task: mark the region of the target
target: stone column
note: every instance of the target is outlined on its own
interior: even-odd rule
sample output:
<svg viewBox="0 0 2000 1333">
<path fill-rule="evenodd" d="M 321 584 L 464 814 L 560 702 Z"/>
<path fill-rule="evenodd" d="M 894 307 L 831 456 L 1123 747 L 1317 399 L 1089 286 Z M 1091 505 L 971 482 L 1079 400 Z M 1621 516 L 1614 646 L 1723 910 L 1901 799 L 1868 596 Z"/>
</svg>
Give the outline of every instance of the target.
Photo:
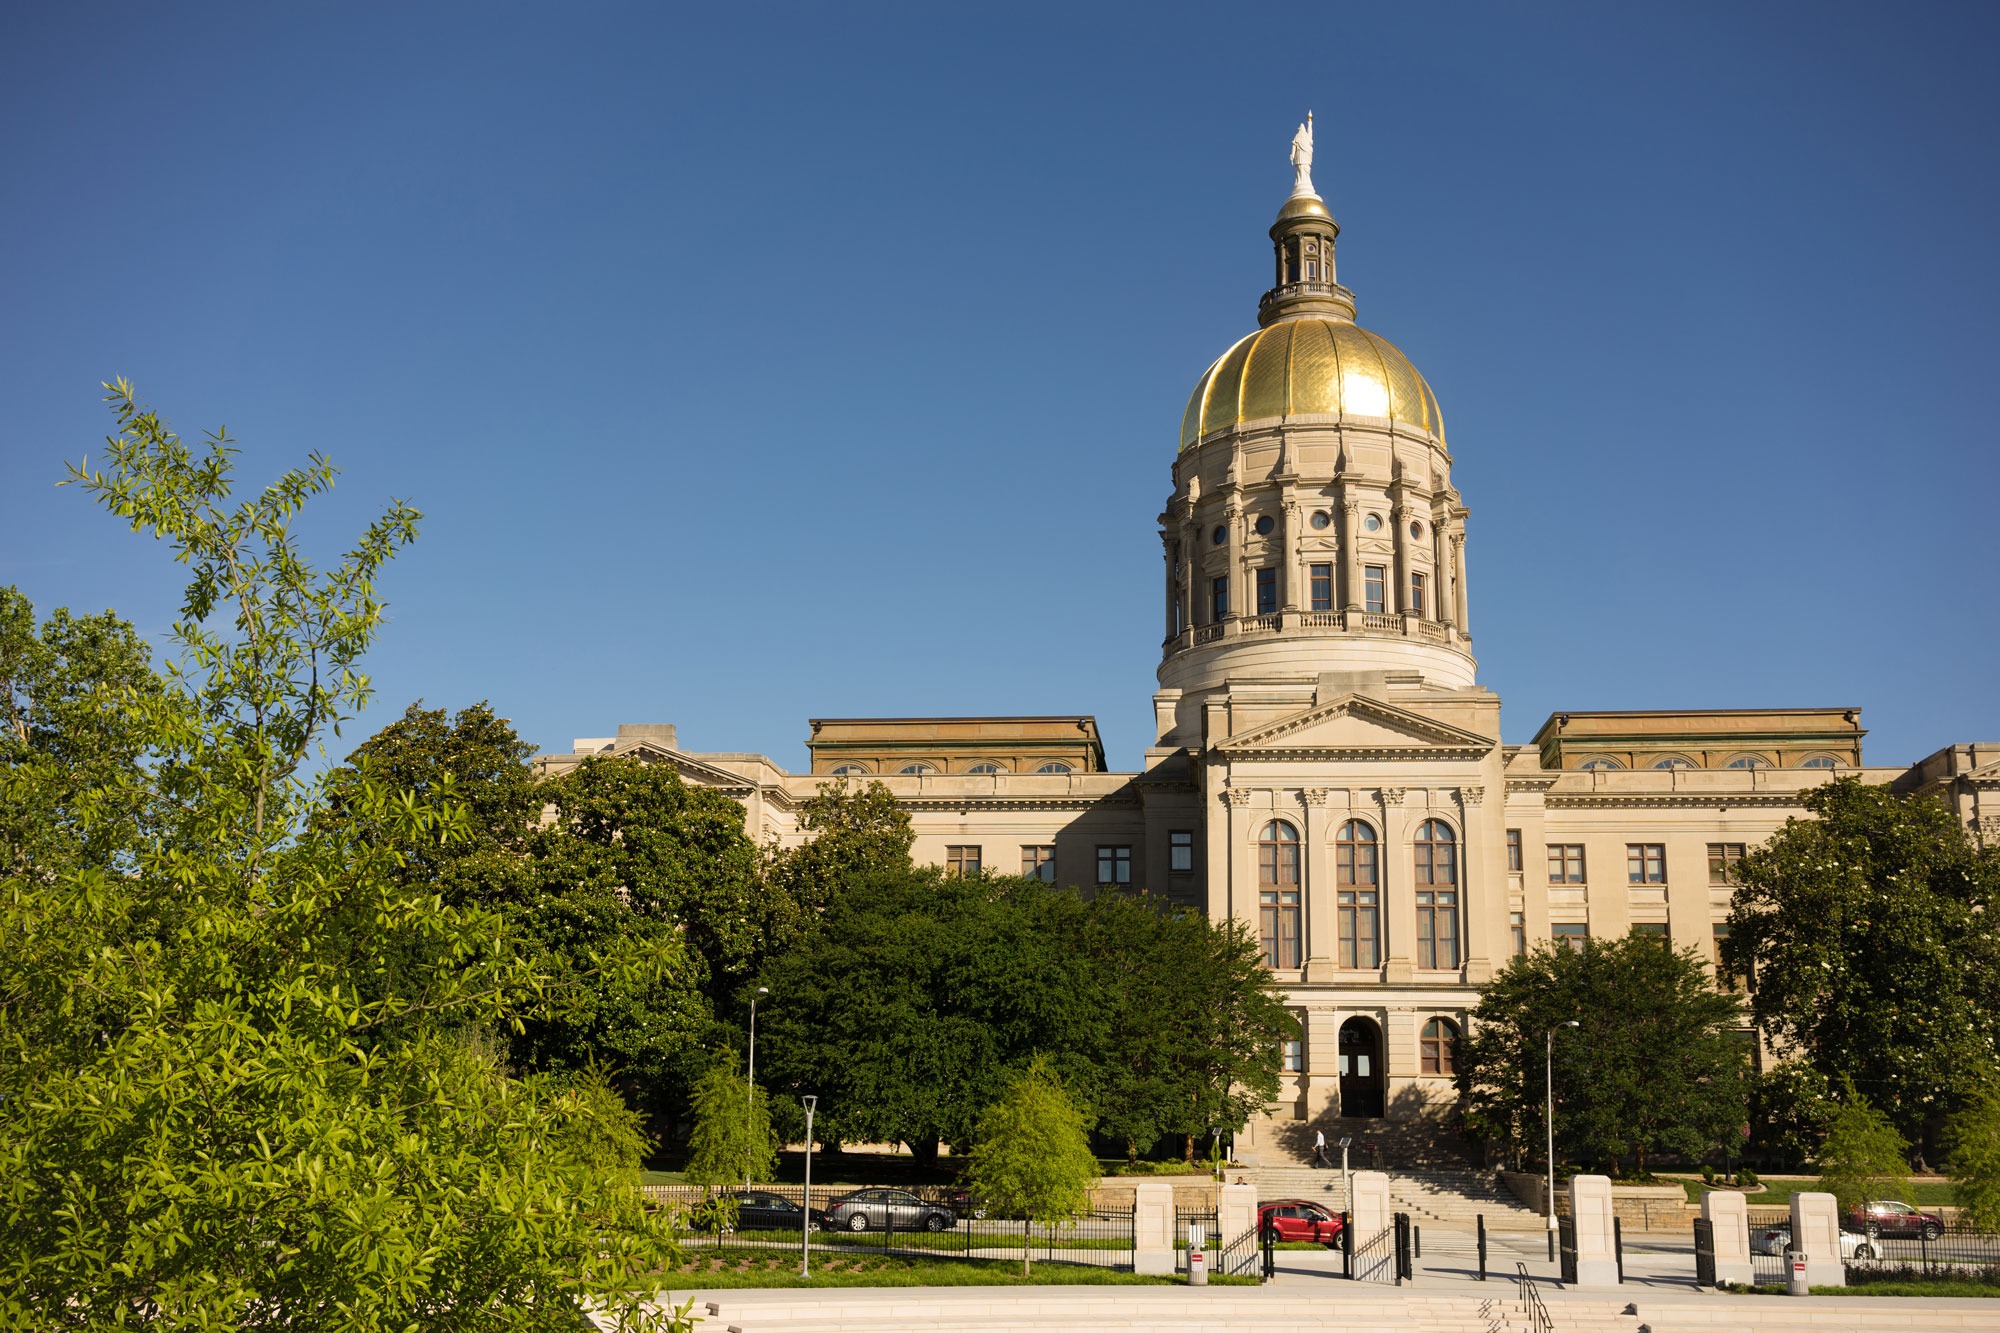
<svg viewBox="0 0 2000 1333">
<path fill-rule="evenodd" d="M 1282 509 L 1282 533 L 1284 558 L 1281 563 L 1281 575 L 1284 581 L 1280 599 L 1281 610 L 1295 613 L 1300 607 L 1301 569 L 1299 559 L 1302 535 L 1301 528 L 1301 507 L 1294 497 L 1293 488 L 1288 485 Z"/>
<path fill-rule="evenodd" d="M 1410 538 L 1408 532 L 1412 511 L 1399 498 L 1392 511 L 1395 527 L 1393 548 L 1396 591 L 1388 603 L 1391 609 L 1406 615 L 1414 610 L 1410 596 L 1410 578 L 1413 568 Z"/>
<path fill-rule="evenodd" d="M 1456 624 L 1460 633 L 1469 636 L 1468 603 L 1465 582 L 1464 548 L 1466 536 L 1463 530 L 1454 530 L 1451 536 L 1453 559 L 1453 583 L 1456 606 Z"/>
<path fill-rule="evenodd" d="M 1218 1243 L 1226 1245 L 1238 1239 L 1247 1232 L 1254 1230 L 1257 1224 L 1257 1187 L 1249 1184 L 1224 1184 L 1218 1191 L 1217 1212 Z"/>
<path fill-rule="evenodd" d="M 1229 512 L 1229 522 L 1232 559 L 1229 610 L 1239 617 L 1249 615 L 1253 609 L 1252 567 L 1248 549 L 1249 522 L 1241 508 L 1232 503 Z"/>
<path fill-rule="evenodd" d="M 1576 1249 L 1576 1287 L 1616 1287 L 1619 1281 L 1614 1246 L 1611 1188 L 1608 1177 L 1597 1175 L 1578 1175 L 1571 1178 L 1570 1189 Z"/>
<path fill-rule="evenodd" d="M 1401 787 L 1381 789 L 1382 809 L 1382 840 L 1378 865 L 1384 981 L 1405 984 L 1413 979 L 1416 924 L 1412 853 L 1404 804 L 1408 792 Z M 1404 883 L 1402 875 L 1412 873 L 1412 882 Z"/>
<path fill-rule="evenodd" d="M 1196 623 L 1196 604 L 1199 596 L 1198 581 L 1198 528 L 1190 521 L 1182 524 L 1182 568 L 1181 572 L 1184 607 L 1183 623 L 1191 635 Z"/>
<path fill-rule="evenodd" d="M 1162 1181 L 1137 1183 L 1135 1190 L 1134 1241 L 1134 1271 L 1139 1274 L 1172 1275 L 1176 1268 L 1175 1235 L 1176 1219 L 1172 1185 Z"/>
<path fill-rule="evenodd" d="M 1749 1285 L 1754 1283 L 1753 1262 L 1750 1253 L 1745 1196 L 1735 1190 L 1707 1190 L 1702 1201 L 1702 1217 L 1711 1225 L 1714 1248 L 1716 1282 Z"/>
<path fill-rule="evenodd" d="M 1348 493 L 1348 487 L 1342 485 L 1340 546 L 1342 567 L 1342 583 L 1345 610 L 1358 611 L 1364 605 L 1358 547 L 1359 502 Z M 1346 627 L 1351 630 L 1357 627 L 1351 624 Z"/>
<path fill-rule="evenodd" d="M 1434 521 L 1431 525 L 1433 564 L 1437 586 L 1435 593 L 1436 619 L 1447 624 L 1455 624 L 1456 600 L 1456 581 L 1450 558 L 1451 543 L 1448 526 Z"/>
<path fill-rule="evenodd" d="M 1320 982 L 1330 980 L 1335 963 L 1337 908 L 1330 851 L 1328 792 L 1325 788 L 1307 788 L 1303 793 L 1305 805 L 1302 901 L 1304 910 L 1305 981 Z"/>
<path fill-rule="evenodd" d="M 1389 1282 L 1395 1279 L 1394 1245 L 1383 1238 L 1392 1225 L 1388 1176 L 1379 1171 L 1355 1171 L 1353 1175 L 1354 1197 L 1350 1204 L 1350 1223 L 1354 1232 L 1349 1239 L 1354 1265 L 1353 1275 L 1356 1280 Z"/>
<path fill-rule="evenodd" d="M 1167 641 L 1173 641 L 1178 632 L 1177 617 L 1177 605 L 1179 598 L 1177 586 L 1178 562 L 1175 556 L 1173 539 L 1169 532 L 1162 528 L 1161 535 L 1165 560 L 1165 623 L 1164 636 Z"/>
<path fill-rule="evenodd" d="M 1838 1203 L 1832 1193 L 1804 1192 L 1789 1195 L 1794 1255 L 1806 1261 L 1808 1284 L 1812 1286 L 1845 1286 L 1845 1277 L 1839 1242 Z"/>
<path fill-rule="evenodd" d="M 1229 878 L 1227 897 L 1230 915 L 1245 924 L 1253 939 L 1261 938 L 1261 925 L 1257 910 L 1256 871 L 1249 836 L 1251 791 L 1241 788 L 1231 788 L 1223 795 L 1227 803 L 1227 841 L 1224 860 Z"/>
</svg>

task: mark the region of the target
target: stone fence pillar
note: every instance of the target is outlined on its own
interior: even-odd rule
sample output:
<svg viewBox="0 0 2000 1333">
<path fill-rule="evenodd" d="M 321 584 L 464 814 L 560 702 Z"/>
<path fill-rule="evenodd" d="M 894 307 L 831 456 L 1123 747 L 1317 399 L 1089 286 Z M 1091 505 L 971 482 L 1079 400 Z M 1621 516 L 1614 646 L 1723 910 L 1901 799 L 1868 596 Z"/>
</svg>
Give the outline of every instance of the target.
<svg viewBox="0 0 2000 1333">
<path fill-rule="evenodd" d="M 1570 1179 L 1571 1207 L 1576 1249 L 1576 1287 L 1616 1287 L 1619 1281 L 1613 1230 L 1613 1212 L 1610 1180 L 1605 1176 L 1580 1174 Z"/>
<path fill-rule="evenodd" d="M 1711 1227 L 1714 1248 L 1715 1274 L 1718 1283 L 1753 1284 L 1754 1274 L 1749 1245 L 1746 1202 L 1744 1196 L 1736 1191 L 1712 1189 L 1704 1192 L 1701 1214 Z"/>
<path fill-rule="evenodd" d="M 1248 1184 L 1224 1184 L 1218 1191 L 1217 1210 L 1218 1244 L 1227 1244 L 1236 1240 L 1246 1232 L 1254 1230 L 1257 1224 L 1258 1203 L 1256 1186 Z"/>
<path fill-rule="evenodd" d="M 1838 1207 L 1836 1197 L 1829 1193 L 1803 1192 L 1790 1195 L 1792 1242 L 1795 1255 L 1806 1259 L 1808 1284 L 1812 1286 L 1846 1286 L 1839 1236 Z"/>
<path fill-rule="evenodd" d="M 1176 1269 L 1175 1235 L 1176 1219 L 1173 1186 L 1165 1182 L 1140 1182 L 1135 1189 L 1134 1237 L 1135 1241 L 1134 1272 L 1146 1275 L 1172 1275 Z"/>
<path fill-rule="evenodd" d="M 1388 1282 L 1395 1279 L 1394 1245 L 1384 1240 L 1392 1224 L 1387 1174 L 1376 1171 L 1353 1172 L 1354 1197 L 1350 1202 L 1350 1222 L 1353 1233 L 1348 1239 L 1353 1259 L 1353 1275 L 1356 1280 Z"/>
</svg>

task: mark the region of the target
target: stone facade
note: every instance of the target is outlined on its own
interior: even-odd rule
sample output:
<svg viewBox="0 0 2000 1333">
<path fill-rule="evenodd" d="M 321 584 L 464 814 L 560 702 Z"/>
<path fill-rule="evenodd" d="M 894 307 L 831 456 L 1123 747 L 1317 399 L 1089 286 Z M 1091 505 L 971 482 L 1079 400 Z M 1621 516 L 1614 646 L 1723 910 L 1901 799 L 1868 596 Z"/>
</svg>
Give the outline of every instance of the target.
<svg viewBox="0 0 2000 1333">
<path fill-rule="evenodd" d="M 628 726 L 537 762 L 547 776 L 598 753 L 631 754 L 740 799 L 753 838 L 794 843 L 797 808 L 826 782 L 882 781 L 912 815 L 919 862 L 1147 892 L 1241 921 L 1266 940 L 1273 984 L 1304 1024 L 1273 1112 L 1237 1140 L 1247 1161 L 1295 1151 L 1287 1126 L 1337 1115 L 1419 1120 L 1452 1104 L 1451 1045 L 1486 980 L 1529 943 L 1646 931 L 1710 957 L 1729 903 L 1728 863 L 1801 811 L 1800 793 L 1839 774 L 1943 795 L 1986 840 L 2000 839 L 2000 744 L 1955 745 L 1908 769 L 1863 767 L 1858 708 L 1554 714 L 1528 746 L 1501 742 L 1500 699 L 1477 683 L 1467 588 L 1468 508 L 1454 486 L 1438 400 L 1399 351 L 1353 323 L 1353 294 L 1332 281 L 1335 225 L 1318 197 L 1291 198 L 1271 231 L 1279 281 L 1259 302 L 1259 331 L 1236 343 L 1196 384 L 1160 525 L 1164 642 L 1155 698 L 1156 736 L 1137 772 L 1107 772 L 1093 718 L 815 719 L 810 774 L 790 774 L 760 754 L 682 753 L 669 726 Z"/>
</svg>

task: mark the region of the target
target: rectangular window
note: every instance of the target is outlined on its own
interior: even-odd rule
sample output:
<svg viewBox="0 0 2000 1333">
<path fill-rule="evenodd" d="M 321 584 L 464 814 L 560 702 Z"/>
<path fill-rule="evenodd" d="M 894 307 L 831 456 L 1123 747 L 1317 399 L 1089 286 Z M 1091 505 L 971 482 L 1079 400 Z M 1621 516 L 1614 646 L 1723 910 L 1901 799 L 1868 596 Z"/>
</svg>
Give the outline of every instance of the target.
<svg viewBox="0 0 2000 1333">
<path fill-rule="evenodd" d="M 1211 579 L 1211 601 L 1212 605 L 1211 624 L 1225 620 L 1229 614 L 1228 583 L 1227 575 Z"/>
<path fill-rule="evenodd" d="M 946 868 L 949 875 L 955 877 L 975 877 L 981 873 L 981 847 L 974 845 L 951 845 L 946 848 Z"/>
<path fill-rule="evenodd" d="M 1420 617 L 1424 617 L 1426 610 L 1426 574 L 1412 571 L 1410 593 L 1410 610 Z"/>
<path fill-rule="evenodd" d="M 1527 943 L 1524 912 L 1511 912 L 1509 916 L 1512 948 L 1514 956 L 1526 955 Z"/>
<path fill-rule="evenodd" d="M 1189 830 L 1174 830 L 1169 832 L 1169 869 L 1173 872 L 1191 872 L 1193 868 L 1193 832 Z"/>
<path fill-rule="evenodd" d="M 1505 832 L 1507 855 L 1507 867 L 1509 871 L 1518 872 L 1523 871 L 1523 856 L 1522 833 L 1521 829 L 1509 829 Z"/>
<path fill-rule="evenodd" d="M 1707 846 L 1710 885 L 1730 885 L 1735 883 L 1735 866 L 1745 855 L 1746 845 L 1739 843 L 1712 843 Z"/>
<path fill-rule="evenodd" d="M 1300 847 L 1294 832 L 1289 838 L 1270 836 L 1271 832 L 1286 830 L 1290 826 L 1274 822 L 1259 849 L 1260 939 L 1265 965 L 1275 969 L 1299 968 L 1302 957 Z"/>
<path fill-rule="evenodd" d="M 1255 570 L 1256 606 L 1258 615 L 1274 614 L 1278 609 L 1277 580 L 1277 569 L 1270 567 Z"/>
<path fill-rule="evenodd" d="M 1670 937 L 1668 924 L 1663 922 L 1643 922 L 1634 924 L 1631 928 L 1632 935 L 1656 941 L 1663 947 L 1670 947 Z"/>
<path fill-rule="evenodd" d="M 1452 969 L 1460 966 L 1456 914 L 1456 889 L 1420 888 L 1417 894 L 1417 967 L 1427 969 Z"/>
<path fill-rule="evenodd" d="M 1723 953 L 1723 947 L 1730 935 L 1728 922 L 1712 922 L 1712 939 L 1717 979 L 1723 989 L 1733 992 L 1743 992 L 1749 989 L 1747 976 L 1728 972 Z"/>
<path fill-rule="evenodd" d="M 1132 850 L 1129 845 L 1099 845 L 1097 849 L 1097 882 L 1100 886 L 1127 885 L 1131 884 Z"/>
<path fill-rule="evenodd" d="M 1302 1039 L 1287 1039 L 1282 1044 L 1282 1068 L 1284 1072 L 1298 1073 L 1304 1071 L 1304 1047 Z"/>
<path fill-rule="evenodd" d="M 1365 600 L 1365 611 L 1372 613 L 1385 613 L 1385 566 L 1364 566 Z"/>
<path fill-rule="evenodd" d="M 1336 878 L 1339 966 L 1348 969 L 1373 969 L 1380 966 L 1380 914 L 1376 840 L 1373 830 L 1359 820 L 1344 823 L 1336 841 Z"/>
<path fill-rule="evenodd" d="M 1310 609 L 1316 611 L 1328 611 L 1333 609 L 1333 566 L 1329 564 L 1313 564 L 1309 566 Z"/>
<path fill-rule="evenodd" d="M 1660 844 L 1628 844 L 1628 882 L 1650 884 L 1665 883 L 1664 846 Z"/>
<path fill-rule="evenodd" d="M 1580 844 L 1547 844 L 1549 883 L 1585 883 L 1584 847 Z"/>
<path fill-rule="evenodd" d="M 1557 942 L 1566 944 L 1573 950 L 1580 952 L 1588 938 L 1588 926 L 1580 923 L 1557 923 L 1552 926 L 1552 938 Z"/>
<path fill-rule="evenodd" d="M 1022 845 L 1021 850 L 1021 872 L 1024 877 L 1051 883 L 1055 882 L 1055 847 L 1051 845 Z"/>
</svg>

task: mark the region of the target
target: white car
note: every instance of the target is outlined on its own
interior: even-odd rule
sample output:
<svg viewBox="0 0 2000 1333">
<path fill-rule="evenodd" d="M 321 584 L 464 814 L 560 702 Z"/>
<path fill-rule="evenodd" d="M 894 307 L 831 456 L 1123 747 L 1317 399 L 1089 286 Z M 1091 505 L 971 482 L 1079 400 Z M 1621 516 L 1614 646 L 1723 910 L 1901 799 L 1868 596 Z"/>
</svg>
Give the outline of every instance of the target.
<svg viewBox="0 0 2000 1333">
<path fill-rule="evenodd" d="M 1751 1249 L 1755 1253 L 1767 1255 L 1783 1255 L 1791 1248 L 1792 1236 L 1789 1224 L 1753 1229 L 1750 1234 Z M 1859 1234 L 1843 1230 L 1839 1234 L 1842 1261 L 1871 1260 L 1880 1257 L 1879 1249 L 1869 1238 Z"/>
</svg>

